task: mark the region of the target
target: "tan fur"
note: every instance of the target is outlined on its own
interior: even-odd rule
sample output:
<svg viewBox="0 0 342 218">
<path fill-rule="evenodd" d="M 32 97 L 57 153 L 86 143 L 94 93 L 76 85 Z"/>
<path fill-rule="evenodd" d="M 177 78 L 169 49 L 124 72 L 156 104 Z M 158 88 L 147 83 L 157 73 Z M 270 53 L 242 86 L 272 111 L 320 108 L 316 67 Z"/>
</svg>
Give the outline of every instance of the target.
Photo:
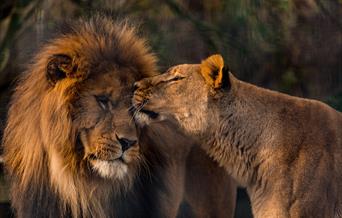
<svg viewBox="0 0 342 218">
<path fill-rule="evenodd" d="M 208 82 L 208 78 L 214 81 L 217 77 L 207 78 L 207 69 L 219 69 L 223 66 L 218 62 L 213 62 L 211 57 L 200 65 L 181 65 L 173 67 L 164 74 L 142 80 L 136 84 L 137 88 L 132 104 L 138 107 L 144 102 L 142 113 L 146 115 L 144 120 L 137 119 L 140 125 L 148 125 L 161 120 L 175 119 L 187 133 L 205 142 L 203 147 L 207 153 L 229 172 L 240 184 L 246 187 L 251 198 L 254 216 L 258 218 L 273 217 L 283 218 L 306 217 L 342 217 L 342 175 L 341 171 L 342 163 L 342 118 L 341 113 L 318 101 L 295 97 L 264 89 L 238 80 L 224 69 L 220 87 L 216 86 L 214 82 Z M 153 117 L 145 118 L 152 112 L 157 113 Z M 212 68 L 212 63 L 218 64 Z"/>
</svg>

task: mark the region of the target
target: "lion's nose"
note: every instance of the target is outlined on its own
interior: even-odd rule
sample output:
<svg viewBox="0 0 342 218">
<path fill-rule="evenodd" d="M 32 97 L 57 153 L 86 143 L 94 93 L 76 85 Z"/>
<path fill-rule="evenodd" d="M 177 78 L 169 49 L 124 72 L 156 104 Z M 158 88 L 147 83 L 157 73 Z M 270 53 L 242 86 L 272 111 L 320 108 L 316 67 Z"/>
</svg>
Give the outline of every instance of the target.
<svg viewBox="0 0 342 218">
<path fill-rule="evenodd" d="M 122 152 L 126 151 L 127 150 L 131 147 L 135 145 L 137 142 L 136 140 L 132 140 L 125 138 L 118 138 L 118 140 L 122 148 Z"/>
</svg>

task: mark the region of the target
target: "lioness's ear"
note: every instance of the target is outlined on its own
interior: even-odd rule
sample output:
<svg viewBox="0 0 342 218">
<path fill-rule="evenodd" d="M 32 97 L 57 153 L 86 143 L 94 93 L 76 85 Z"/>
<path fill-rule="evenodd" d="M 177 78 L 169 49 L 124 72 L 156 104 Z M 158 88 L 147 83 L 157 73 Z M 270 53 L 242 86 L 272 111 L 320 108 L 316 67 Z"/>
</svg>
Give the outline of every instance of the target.
<svg viewBox="0 0 342 218">
<path fill-rule="evenodd" d="M 73 64 L 73 60 L 70 56 L 63 54 L 56 54 L 58 55 L 53 55 L 49 60 L 47 65 L 46 72 L 47 80 L 51 83 L 49 84 L 55 85 L 58 81 L 63 79 L 67 77 L 72 77 L 73 74 L 77 72 L 77 66 L 74 62 Z"/>
<path fill-rule="evenodd" d="M 203 76 L 207 83 L 215 88 L 220 88 L 224 79 L 225 76 L 223 74 L 224 62 L 222 56 L 218 54 L 209 57 L 201 62 L 201 66 L 200 67 L 202 76 Z"/>
</svg>

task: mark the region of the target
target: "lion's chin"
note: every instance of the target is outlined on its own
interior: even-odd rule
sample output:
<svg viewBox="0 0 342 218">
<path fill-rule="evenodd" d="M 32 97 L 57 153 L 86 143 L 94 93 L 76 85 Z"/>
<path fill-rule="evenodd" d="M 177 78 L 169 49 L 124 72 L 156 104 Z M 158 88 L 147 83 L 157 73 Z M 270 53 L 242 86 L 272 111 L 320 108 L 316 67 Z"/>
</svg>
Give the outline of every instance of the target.
<svg viewBox="0 0 342 218">
<path fill-rule="evenodd" d="M 120 180 L 124 179 L 128 172 L 128 165 L 119 160 L 112 161 L 100 160 L 93 160 L 92 162 L 92 166 L 93 168 L 101 177 L 109 179 L 116 179 Z"/>
</svg>

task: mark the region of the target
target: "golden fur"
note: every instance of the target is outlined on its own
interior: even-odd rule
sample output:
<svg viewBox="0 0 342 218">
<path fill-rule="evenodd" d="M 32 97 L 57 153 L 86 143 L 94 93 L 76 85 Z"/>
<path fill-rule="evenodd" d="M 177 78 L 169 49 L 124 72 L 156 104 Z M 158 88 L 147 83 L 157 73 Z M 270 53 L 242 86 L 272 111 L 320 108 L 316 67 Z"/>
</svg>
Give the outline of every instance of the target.
<svg viewBox="0 0 342 218">
<path fill-rule="evenodd" d="M 37 55 L 32 64 L 19 80 L 10 105 L 7 124 L 3 140 L 5 165 L 11 180 L 11 202 L 17 217 L 149 217 L 232 217 L 234 212 L 235 198 L 235 185 L 228 176 L 224 175 L 222 169 L 212 167 L 213 164 L 209 158 L 193 159 L 200 151 L 190 149 L 191 141 L 174 132 L 157 126 L 158 134 L 153 134 L 153 128 L 148 131 L 140 131 L 141 142 L 137 143 L 137 133 L 129 111 L 133 82 L 155 73 L 155 58 L 150 52 L 143 39 L 138 38 L 133 27 L 126 22 L 114 22 L 109 19 L 99 16 L 86 21 L 76 22 L 67 27 L 62 33 L 44 46 Z M 210 167 L 210 173 L 191 169 L 196 176 L 202 178 L 200 182 L 193 176 L 186 178 L 186 168 L 188 163 L 192 167 L 201 164 Z M 217 185 L 230 183 L 224 196 L 217 192 Z M 188 192 L 185 188 L 186 181 L 197 187 Z M 164 131 L 171 140 L 158 140 Z M 199 191 L 207 186 L 208 193 L 198 195 Z M 212 211 L 212 203 L 219 209 Z M 173 146 L 175 138 L 179 147 Z M 207 197 L 215 194 L 215 198 Z"/>
<path fill-rule="evenodd" d="M 318 101 L 294 97 L 265 89 L 237 80 L 223 64 L 222 56 L 216 55 L 204 60 L 201 65 L 181 65 L 171 68 L 167 73 L 143 80 L 136 83 L 136 89 L 133 101 L 134 106 L 142 108 L 136 119 L 139 125 L 149 125 L 155 122 L 175 119 L 186 132 L 194 137 L 204 141 L 204 148 L 208 155 L 214 159 L 222 166 L 242 185 L 246 187 L 251 198 L 253 212 L 255 217 L 259 218 L 332 217 L 342 217 L 342 118 L 341 113 Z"/>
</svg>

